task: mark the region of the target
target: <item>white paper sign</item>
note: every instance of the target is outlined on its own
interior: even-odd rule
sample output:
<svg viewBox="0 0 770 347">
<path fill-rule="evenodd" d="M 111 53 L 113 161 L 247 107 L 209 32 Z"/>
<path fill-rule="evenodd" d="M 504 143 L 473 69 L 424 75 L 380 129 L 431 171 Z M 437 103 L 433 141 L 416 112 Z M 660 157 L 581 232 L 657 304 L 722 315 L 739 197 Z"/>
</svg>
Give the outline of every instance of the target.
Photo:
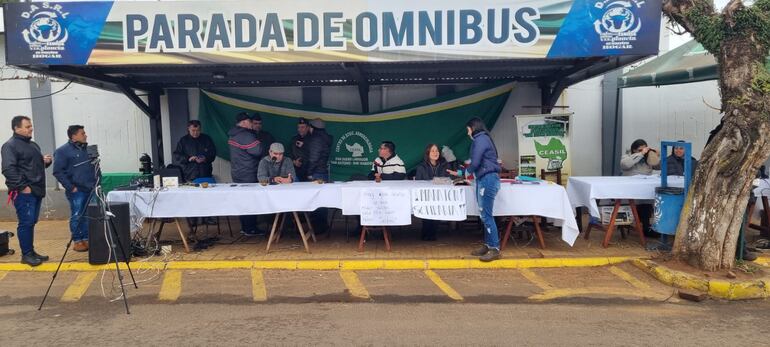
<svg viewBox="0 0 770 347">
<path fill-rule="evenodd" d="M 459 187 L 432 187 L 430 188 L 420 188 L 412 190 L 412 211 L 415 217 L 424 219 L 450 221 L 461 221 L 465 220 L 467 216 L 466 197 L 466 189 Z"/>
<path fill-rule="evenodd" d="M 368 226 L 396 226 L 411 225 L 411 219 L 410 200 L 409 189 L 362 189 L 360 193 L 360 207 L 361 225 Z"/>
</svg>

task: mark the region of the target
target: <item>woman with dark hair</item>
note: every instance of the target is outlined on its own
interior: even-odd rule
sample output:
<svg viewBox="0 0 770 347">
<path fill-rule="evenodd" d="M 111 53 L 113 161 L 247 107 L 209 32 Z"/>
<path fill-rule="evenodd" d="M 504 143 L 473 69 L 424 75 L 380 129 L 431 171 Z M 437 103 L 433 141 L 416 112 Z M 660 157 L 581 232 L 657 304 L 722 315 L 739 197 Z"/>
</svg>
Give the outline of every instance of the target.
<svg viewBox="0 0 770 347">
<path fill-rule="evenodd" d="M 485 232 L 484 244 L 478 249 L 472 252 L 472 256 L 478 256 L 481 261 L 488 262 L 501 258 L 498 230 L 493 214 L 494 203 L 496 195 L 500 188 L 498 153 L 494 144 L 482 120 L 478 118 L 473 118 L 466 123 L 466 128 L 468 135 L 472 140 L 470 152 L 470 164 L 466 170 L 468 174 L 475 175 L 476 195 L 481 219 L 484 225 Z"/>
<path fill-rule="evenodd" d="M 438 145 L 429 143 L 424 152 L 424 160 L 417 166 L 415 180 L 431 180 L 437 177 L 449 177 L 448 164 L 441 154 Z M 422 228 L 421 239 L 424 241 L 437 241 L 436 230 L 439 221 L 434 220 L 424 219 L 422 221 Z"/>
<path fill-rule="evenodd" d="M 629 153 L 623 155 L 620 163 L 623 176 L 646 175 L 651 175 L 654 169 L 660 169 L 660 157 L 657 150 L 650 148 L 645 141 L 641 139 L 637 139 L 632 144 Z M 637 211 L 642 224 L 645 236 L 651 238 L 657 238 L 661 235 L 650 229 L 650 220 L 653 210 L 652 204 L 637 204 Z"/>
<path fill-rule="evenodd" d="M 667 175 L 672 176 L 684 176 L 684 154 L 685 150 L 683 146 L 673 146 L 671 153 L 671 155 L 667 157 Z M 697 167 L 698 162 L 695 158 L 691 156 L 691 174 L 693 177 Z M 677 142 L 685 142 L 681 140 Z"/>
<path fill-rule="evenodd" d="M 660 156 L 657 150 L 649 147 L 644 139 L 637 139 L 632 144 L 629 153 L 623 155 L 620 163 L 623 176 L 644 175 L 651 175 L 654 168 L 655 169 L 660 169 Z"/>
</svg>

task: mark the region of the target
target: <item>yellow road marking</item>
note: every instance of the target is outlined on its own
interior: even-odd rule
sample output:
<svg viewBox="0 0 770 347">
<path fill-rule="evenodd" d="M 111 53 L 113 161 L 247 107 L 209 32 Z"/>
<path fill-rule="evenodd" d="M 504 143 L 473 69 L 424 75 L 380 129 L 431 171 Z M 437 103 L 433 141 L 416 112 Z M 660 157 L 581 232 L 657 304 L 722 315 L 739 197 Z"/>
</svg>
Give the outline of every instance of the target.
<svg viewBox="0 0 770 347">
<path fill-rule="evenodd" d="M 519 269 L 520 273 L 528 280 L 540 288 L 547 291 L 555 288 L 543 278 L 535 273 L 531 270 L 524 268 Z"/>
<path fill-rule="evenodd" d="M 65 302 L 78 302 L 88 289 L 91 284 L 97 275 L 97 272 L 85 272 L 83 273 L 79 273 L 73 283 L 69 286 L 61 297 L 60 301 Z"/>
<path fill-rule="evenodd" d="M 6 278 L 6 276 L 8 272 L 2 271 L 0 271 L 0 280 L 2 280 L 5 276 Z"/>
<path fill-rule="evenodd" d="M 585 288 L 572 288 L 547 290 L 540 294 L 536 294 L 529 297 L 530 300 L 535 300 L 542 301 L 565 297 L 592 294 L 598 294 L 618 296 L 633 296 L 651 299 L 665 299 L 666 296 L 659 295 L 645 291 L 640 291 L 636 289 L 591 287 Z"/>
<path fill-rule="evenodd" d="M 353 297 L 364 299 L 370 299 L 370 295 L 365 287 L 359 279 L 356 273 L 352 271 L 340 271 L 340 275 L 345 285 L 348 289 Z"/>
<path fill-rule="evenodd" d="M 641 281 L 630 274 L 615 266 L 609 268 L 610 272 L 616 276 L 624 280 L 633 286 L 639 289 L 644 290 L 648 290 L 652 288 L 649 285 Z"/>
<path fill-rule="evenodd" d="M 440 276 L 431 270 L 425 270 L 424 272 L 433 283 L 447 295 L 451 298 L 456 301 L 464 301 L 463 297 L 450 286 L 440 278 Z"/>
<path fill-rule="evenodd" d="M 253 300 L 259 302 L 263 302 L 267 300 L 267 296 L 266 287 L 264 282 L 264 278 L 261 270 L 257 269 L 252 269 L 251 271 Z"/>
<path fill-rule="evenodd" d="M 164 275 L 164 277 L 158 298 L 162 301 L 176 301 L 179 297 L 181 293 L 182 279 L 182 272 L 177 270 L 167 270 Z"/>
</svg>

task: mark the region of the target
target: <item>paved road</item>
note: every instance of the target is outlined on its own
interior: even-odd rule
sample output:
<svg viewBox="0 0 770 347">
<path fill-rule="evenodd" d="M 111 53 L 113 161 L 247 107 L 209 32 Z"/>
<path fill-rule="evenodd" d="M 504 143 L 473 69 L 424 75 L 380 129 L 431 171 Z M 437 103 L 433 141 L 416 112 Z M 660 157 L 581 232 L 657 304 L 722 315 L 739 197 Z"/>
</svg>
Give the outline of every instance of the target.
<svg viewBox="0 0 770 347">
<path fill-rule="evenodd" d="M 58 278 L 49 301 L 41 312 L 35 310 L 52 274 L 23 272 L 0 273 L 0 345 L 11 346 L 34 344 L 79 345 L 242 345 L 251 344 L 288 345 L 555 345 L 724 345 L 728 344 L 767 345 L 770 340 L 762 333 L 770 315 L 770 305 L 764 301 L 733 303 L 718 301 L 691 303 L 672 297 L 673 290 L 655 282 L 631 266 L 625 264 L 613 267 L 566 269 L 406 271 L 277 271 L 263 270 L 149 271 L 136 274 L 140 288 L 128 290 L 131 315 L 124 315 L 122 300 L 108 302 L 119 293 L 112 272 L 64 272 Z"/>
</svg>

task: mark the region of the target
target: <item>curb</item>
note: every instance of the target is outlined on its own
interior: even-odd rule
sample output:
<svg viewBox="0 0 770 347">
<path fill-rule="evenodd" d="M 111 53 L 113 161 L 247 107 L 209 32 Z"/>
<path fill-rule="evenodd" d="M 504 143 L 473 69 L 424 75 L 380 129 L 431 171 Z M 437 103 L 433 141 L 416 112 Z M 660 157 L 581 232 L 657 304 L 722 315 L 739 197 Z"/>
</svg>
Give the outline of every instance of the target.
<svg viewBox="0 0 770 347">
<path fill-rule="evenodd" d="M 632 262 L 638 268 L 654 277 L 659 281 L 667 285 L 686 290 L 694 290 L 707 293 L 713 297 L 729 300 L 742 300 L 766 298 L 770 297 L 770 278 L 748 281 L 736 282 L 712 279 L 708 280 L 683 272 L 669 269 L 650 260 L 642 259 L 633 259 Z"/>
<path fill-rule="evenodd" d="M 374 260 L 309 260 L 287 261 L 183 261 L 161 262 L 140 262 L 130 263 L 131 270 L 156 269 L 198 270 L 257 269 L 288 270 L 438 270 L 485 269 L 555 268 L 584 267 L 595 267 L 622 263 L 638 258 L 630 257 L 594 257 L 590 258 L 559 258 L 519 259 L 504 259 L 486 263 L 473 259 Z M 29 272 L 55 272 L 58 263 L 46 263 L 34 268 L 27 265 L 16 263 L 0 263 L 0 271 Z M 60 271 L 95 271 L 116 269 L 114 264 L 96 265 L 79 262 L 63 263 Z M 121 269 L 126 269 L 125 263 L 120 263 Z"/>
</svg>

